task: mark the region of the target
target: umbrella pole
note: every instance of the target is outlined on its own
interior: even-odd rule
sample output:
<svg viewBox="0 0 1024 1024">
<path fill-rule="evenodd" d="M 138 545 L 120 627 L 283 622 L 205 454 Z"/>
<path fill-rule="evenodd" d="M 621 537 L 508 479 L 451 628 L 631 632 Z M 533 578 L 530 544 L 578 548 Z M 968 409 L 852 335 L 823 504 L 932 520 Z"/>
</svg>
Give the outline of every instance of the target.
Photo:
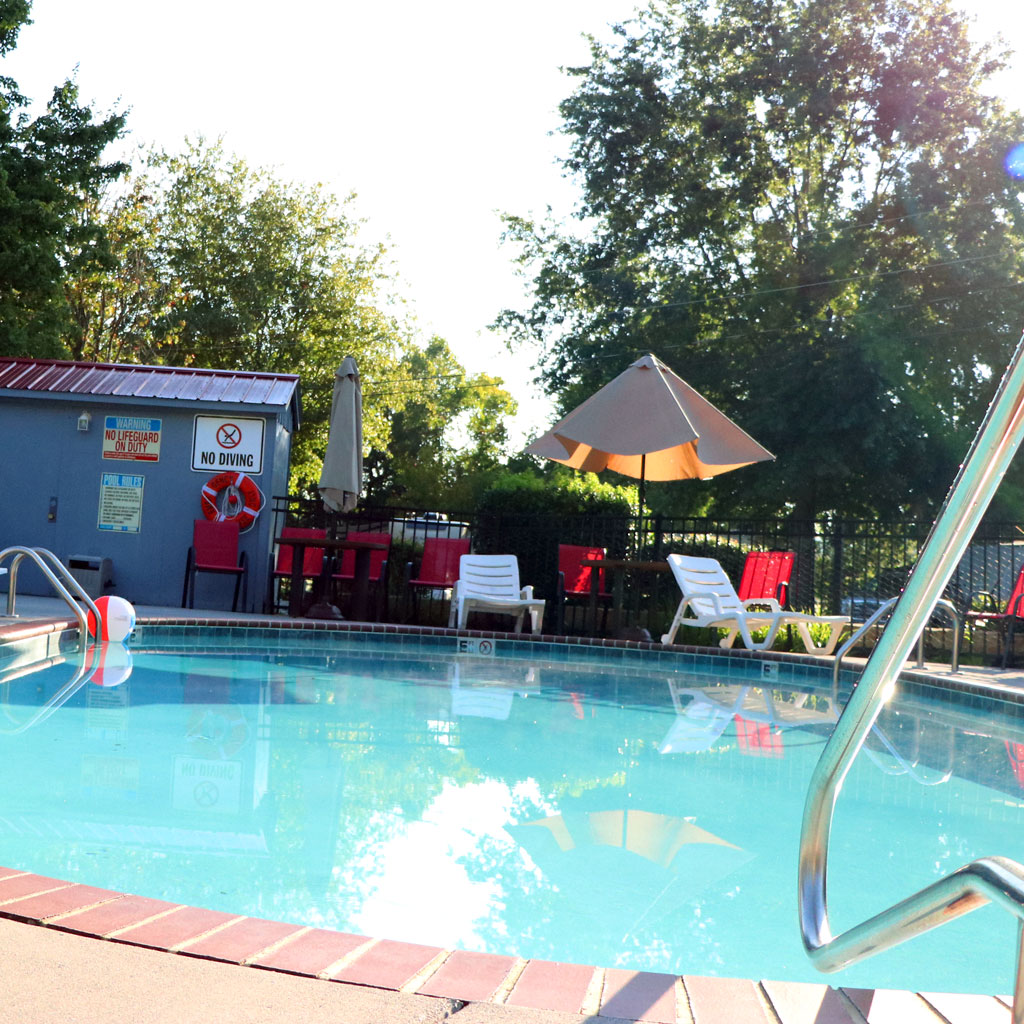
<svg viewBox="0 0 1024 1024">
<path fill-rule="evenodd" d="M 646 453 L 641 453 L 641 472 L 639 481 L 638 500 L 637 541 L 637 549 L 638 557 L 642 557 L 643 541 L 644 533 L 643 522 L 645 502 L 645 481 Z"/>
</svg>

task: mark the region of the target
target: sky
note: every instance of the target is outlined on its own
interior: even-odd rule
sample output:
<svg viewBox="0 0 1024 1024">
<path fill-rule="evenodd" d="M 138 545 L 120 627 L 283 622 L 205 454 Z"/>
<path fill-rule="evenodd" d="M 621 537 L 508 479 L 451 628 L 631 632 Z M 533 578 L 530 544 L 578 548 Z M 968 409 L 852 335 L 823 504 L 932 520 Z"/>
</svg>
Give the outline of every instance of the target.
<svg viewBox="0 0 1024 1024">
<path fill-rule="evenodd" d="M 554 414 L 531 381 L 532 352 L 508 353 L 500 336 L 486 329 L 501 309 L 528 305 L 527 285 L 514 271 L 511 248 L 500 245 L 501 212 L 542 216 L 547 206 L 566 215 L 575 195 L 557 163 L 565 144 L 557 134 L 557 105 L 571 90 L 571 79 L 560 69 L 588 61 L 587 33 L 607 39 L 609 24 L 628 19 L 637 5 L 633 0 L 520 0 L 513 6 L 472 0 L 295 0 L 285 5 L 259 0 L 33 0 L 32 19 L 1 69 L 33 100 L 45 101 L 55 85 L 74 74 L 83 100 L 99 111 L 128 110 L 129 143 L 179 150 L 186 137 L 223 138 L 225 149 L 290 181 L 321 184 L 340 197 L 354 192 L 366 242 L 385 241 L 424 337 L 436 333 L 445 338 L 468 371 L 500 375 L 521 404 L 511 443 L 524 443 L 549 425 Z M 962 0 L 956 5 L 976 19 L 978 39 L 1000 31 L 1015 50 L 1024 51 L 1024 5 L 1003 0 Z M 1019 86 L 1024 105 L 1024 59 L 1018 58 L 1000 90 L 1011 99 Z M 374 380 L 372 367 L 360 367 L 364 380 Z"/>
</svg>

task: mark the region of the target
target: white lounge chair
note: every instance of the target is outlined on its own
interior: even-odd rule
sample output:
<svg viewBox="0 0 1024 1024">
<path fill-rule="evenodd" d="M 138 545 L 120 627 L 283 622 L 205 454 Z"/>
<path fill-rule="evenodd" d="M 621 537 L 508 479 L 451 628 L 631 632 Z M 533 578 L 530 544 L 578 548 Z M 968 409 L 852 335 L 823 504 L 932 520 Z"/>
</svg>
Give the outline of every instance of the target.
<svg viewBox="0 0 1024 1024">
<path fill-rule="evenodd" d="M 545 601 L 533 598 L 533 586 L 520 587 L 517 557 L 513 555 L 483 555 L 469 554 L 460 556 L 459 577 L 453 586 L 449 626 L 465 629 L 470 611 L 501 613 L 516 616 L 516 632 L 521 631 L 525 615 L 529 612 L 532 633 L 539 634 L 542 625 Z"/>
<path fill-rule="evenodd" d="M 843 630 L 850 622 L 849 616 L 823 616 L 782 610 L 774 599 L 759 598 L 741 601 L 719 562 L 714 559 L 672 554 L 667 560 L 683 596 L 668 632 L 661 637 L 664 644 L 672 644 L 679 626 L 724 628 L 730 631 L 720 642 L 721 647 L 730 648 L 738 634 L 750 650 L 765 650 L 771 648 L 780 626 L 794 624 L 808 652 L 832 654 Z M 810 625 L 824 625 L 830 627 L 826 643 L 821 646 L 815 644 L 810 632 Z M 762 641 L 755 641 L 751 633 L 767 626 L 767 635 Z"/>
</svg>

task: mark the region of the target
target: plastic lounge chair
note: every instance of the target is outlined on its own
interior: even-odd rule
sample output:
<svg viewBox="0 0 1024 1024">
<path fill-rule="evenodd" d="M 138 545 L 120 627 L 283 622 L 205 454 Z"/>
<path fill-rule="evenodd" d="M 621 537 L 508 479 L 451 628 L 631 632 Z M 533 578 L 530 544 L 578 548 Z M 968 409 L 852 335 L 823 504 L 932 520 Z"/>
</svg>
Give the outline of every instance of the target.
<svg viewBox="0 0 1024 1024">
<path fill-rule="evenodd" d="M 465 630 L 470 611 L 515 615 L 516 619 L 515 632 L 521 631 L 525 615 L 529 612 L 532 634 L 538 634 L 542 625 L 545 601 L 533 598 L 533 586 L 520 587 L 517 557 L 513 555 L 484 555 L 466 554 L 459 558 L 459 576 L 453 588 L 449 626 Z"/>
<path fill-rule="evenodd" d="M 982 611 L 967 611 L 964 623 L 984 627 L 994 623 L 1002 632 L 1003 648 L 1001 667 L 1005 669 L 1012 664 L 1015 635 L 1018 623 L 1024 620 L 1024 564 L 1022 564 L 1013 589 L 1003 610 L 999 610 L 995 597 L 990 592 L 984 591 L 974 596 L 980 598 L 984 606 Z"/>
<path fill-rule="evenodd" d="M 661 637 L 664 644 L 672 644 L 679 626 L 726 628 L 730 632 L 719 642 L 722 647 L 731 647 L 737 634 L 749 650 L 765 650 L 771 647 L 781 625 L 792 624 L 796 626 L 807 651 L 832 655 L 843 628 L 850 622 L 849 616 L 824 616 L 780 610 L 775 599 L 760 598 L 742 602 L 720 564 L 714 559 L 672 554 L 666 559 L 683 595 L 668 632 Z M 809 629 L 810 625 L 826 625 L 831 627 L 824 647 L 815 645 Z M 767 626 L 767 635 L 763 640 L 755 641 L 751 632 Z M 769 605 L 768 610 L 752 610 L 748 605 Z"/>
<path fill-rule="evenodd" d="M 556 618 L 555 633 L 561 636 L 564 632 L 565 605 L 568 600 L 577 600 L 589 605 L 591 594 L 593 568 L 587 565 L 587 561 L 606 558 L 606 550 L 600 547 L 559 544 L 558 549 L 558 578 L 556 592 Z M 606 588 L 605 572 L 603 568 L 598 568 L 598 600 L 602 607 L 602 617 L 600 631 L 604 631 L 612 595 Z"/>
<path fill-rule="evenodd" d="M 278 547 L 276 564 L 271 577 L 272 589 L 276 583 L 276 595 L 272 594 L 272 602 L 275 607 L 280 607 L 281 582 L 291 580 L 294 563 L 294 549 L 286 543 L 280 543 Z M 303 552 L 303 561 L 301 574 L 303 581 L 319 579 L 323 569 L 324 548 L 306 547 Z M 319 528 L 283 527 L 280 536 L 283 541 L 289 537 L 300 538 L 326 538 L 326 530 Z"/>
<path fill-rule="evenodd" d="M 388 557 L 390 552 L 391 534 L 387 532 L 350 531 L 347 537 L 387 545 L 384 549 L 371 551 L 369 555 L 370 561 L 368 579 L 369 584 L 375 588 L 377 601 L 377 620 L 384 621 L 386 608 Z M 352 550 L 342 551 L 338 572 L 332 574 L 331 579 L 334 585 L 352 583 L 355 578 L 356 552 Z"/>
<path fill-rule="evenodd" d="M 788 603 L 789 587 L 796 553 L 785 551 L 752 551 L 747 554 L 737 594 L 748 609 L 755 608 L 777 612 L 786 609 Z M 729 645 L 735 640 L 735 632 Z"/>
<path fill-rule="evenodd" d="M 239 526 L 236 520 L 218 521 L 194 520 L 193 543 L 188 550 L 182 596 L 182 607 L 194 607 L 195 578 L 200 572 L 235 576 L 232 612 L 237 609 L 240 585 L 247 584 L 247 559 L 245 551 L 239 552 Z M 245 602 L 245 590 L 243 589 L 243 606 Z"/>
<path fill-rule="evenodd" d="M 428 538 L 424 540 L 423 552 L 417 576 L 413 577 L 413 562 L 407 562 L 405 570 L 405 578 L 407 601 L 411 598 L 418 609 L 418 600 L 422 591 L 450 591 L 458 577 L 460 556 L 470 553 L 470 538 L 466 538 Z"/>
</svg>

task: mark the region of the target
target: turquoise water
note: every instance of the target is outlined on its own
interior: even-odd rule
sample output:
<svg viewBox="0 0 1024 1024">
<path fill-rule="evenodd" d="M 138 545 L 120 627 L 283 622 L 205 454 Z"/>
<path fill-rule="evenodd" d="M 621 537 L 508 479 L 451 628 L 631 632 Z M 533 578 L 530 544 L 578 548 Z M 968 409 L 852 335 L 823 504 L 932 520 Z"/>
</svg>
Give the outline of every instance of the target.
<svg viewBox="0 0 1024 1024">
<path fill-rule="evenodd" d="M 84 684 L 54 711 L 42 710 L 71 677 L 67 662 L 0 685 L 0 864 L 66 879 L 229 912 L 450 947 L 666 972 L 830 982 L 846 985 L 999 993 L 1011 989 L 1015 923 L 991 906 L 835 976 L 811 968 L 801 947 L 796 914 L 796 845 L 808 778 L 836 715 L 828 680 L 782 665 L 777 680 L 734 674 L 735 661 L 660 656 L 647 662 L 616 653 L 569 663 L 555 646 L 533 647 L 505 659 L 359 637 L 257 642 L 228 633 L 159 642 L 151 628 L 120 685 Z M 897 694 L 842 789 L 834 833 L 830 880 L 833 926 L 840 931 L 979 855 L 1024 858 L 1024 793 L 1013 762 L 1024 732 L 1020 709 L 918 689 Z"/>
</svg>

